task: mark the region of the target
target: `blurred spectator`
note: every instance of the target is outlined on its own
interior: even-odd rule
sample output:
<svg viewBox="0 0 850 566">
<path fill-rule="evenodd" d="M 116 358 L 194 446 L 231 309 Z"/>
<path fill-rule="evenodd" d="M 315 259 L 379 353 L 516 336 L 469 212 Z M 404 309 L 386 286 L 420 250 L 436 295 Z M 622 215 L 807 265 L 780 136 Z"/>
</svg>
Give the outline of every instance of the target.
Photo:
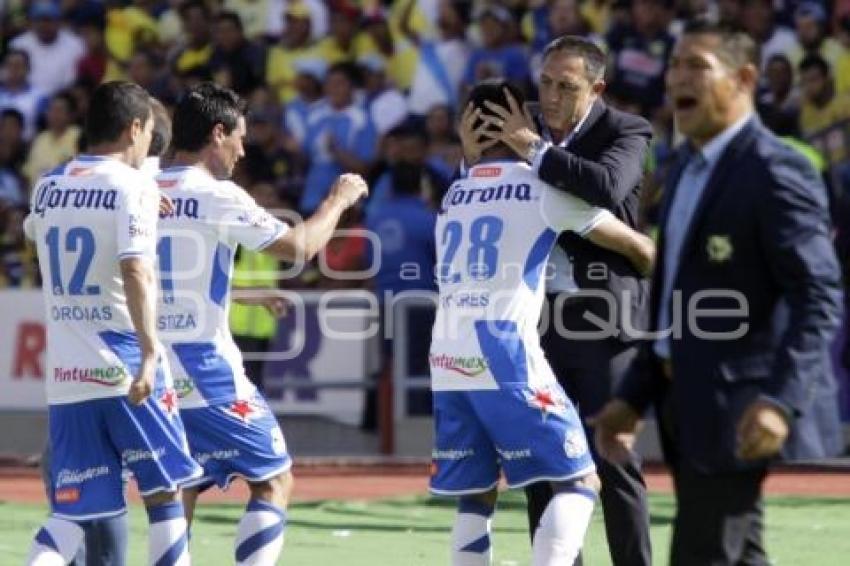
<svg viewBox="0 0 850 566">
<path fill-rule="evenodd" d="M 369 163 L 374 157 L 377 139 L 364 110 L 355 100 L 356 67 L 348 63 L 338 63 L 330 68 L 325 79 L 325 99 L 309 117 L 304 150 L 311 161 L 299 207 L 301 214 L 311 214 L 326 195 L 334 179 L 344 172 L 365 173 Z"/>
<path fill-rule="evenodd" d="M 26 207 L 16 206 L 5 208 L 0 200 L 0 226 L 2 230 L 0 234 L 0 287 L 30 287 L 38 282 L 35 250 L 26 240 L 23 230 L 23 221 L 26 215 Z"/>
<path fill-rule="evenodd" d="M 366 96 L 365 100 L 368 117 L 377 135 L 382 136 L 391 129 L 404 121 L 407 116 L 407 101 L 400 91 L 391 84 L 386 75 L 386 62 L 379 55 L 374 54 L 363 57 L 358 61 L 364 74 L 364 88 Z"/>
<path fill-rule="evenodd" d="M 360 9 L 350 0 L 331 0 L 329 6 L 331 10 L 330 19 L 330 35 L 319 41 L 318 46 L 320 55 L 330 64 L 346 61 L 353 62 L 364 52 L 366 47 L 363 36 L 359 35 L 358 31 L 361 15 Z"/>
<path fill-rule="evenodd" d="M 240 20 L 244 35 L 250 42 L 261 41 L 265 38 L 267 30 L 267 19 L 269 15 L 270 3 L 268 0 L 224 0 L 223 5 L 224 11 L 236 14 Z"/>
<path fill-rule="evenodd" d="M 90 22 L 99 22 L 102 29 L 105 25 L 105 8 L 103 0 L 62 0 L 61 5 L 64 20 L 70 24 L 72 28 L 79 28 Z"/>
<path fill-rule="evenodd" d="M 767 61 L 765 77 L 768 90 L 758 97 L 757 110 L 764 124 L 779 136 L 797 136 L 799 132 L 799 121 L 800 105 L 799 94 L 794 85 L 794 74 L 792 65 L 787 56 L 782 54 L 775 54 Z"/>
<path fill-rule="evenodd" d="M 266 34 L 271 37 L 278 38 L 285 32 L 289 21 L 283 17 L 289 7 L 295 4 L 304 4 L 309 11 L 311 23 L 311 40 L 316 41 L 328 35 L 329 25 L 329 6 L 325 0 L 268 0 L 269 6 Z"/>
<path fill-rule="evenodd" d="M 5 108 L 0 113 L 0 166 L 14 172 L 19 172 L 25 161 L 28 151 L 27 143 L 24 136 L 25 122 L 23 115 L 15 108 Z"/>
<path fill-rule="evenodd" d="M 428 153 L 428 140 L 424 131 L 413 123 L 405 123 L 390 132 L 396 145 L 393 155 L 389 157 L 388 169 L 376 181 L 367 204 L 367 222 L 386 206 L 392 206 L 393 196 L 399 194 L 398 190 L 403 190 L 409 195 L 415 186 L 418 190 L 417 196 L 424 201 L 435 205 L 439 203 L 448 188 L 450 177 L 444 176 L 442 168 L 431 164 Z M 406 187 L 397 185 L 402 180 Z"/>
<path fill-rule="evenodd" d="M 77 82 L 82 83 L 93 89 L 103 81 L 108 74 L 111 80 L 118 78 L 120 71 L 112 64 L 106 47 L 102 22 L 94 21 L 86 21 L 78 28 L 85 45 L 86 52 L 77 64 Z M 111 67 L 108 73 L 107 68 Z"/>
<path fill-rule="evenodd" d="M 143 49 L 137 52 L 132 56 L 127 65 L 127 79 L 140 85 L 154 97 L 165 102 L 173 100 L 174 96 L 170 89 L 168 79 L 162 71 L 163 67 L 163 59 L 152 50 Z"/>
<path fill-rule="evenodd" d="M 807 1 L 799 4 L 794 15 L 794 21 L 799 45 L 797 49 L 788 53 L 793 63 L 799 64 L 805 56 L 815 54 L 820 56 L 830 65 L 830 70 L 834 70 L 839 59 L 843 53 L 843 47 L 834 39 L 827 36 L 827 16 L 824 7 L 819 2 Z"/>
<path fill-rule="evenodd" d="M 76 116 L 76 103 L 73 97 L 67 92 L 62 92 L 53 97 L 49 104 L 46 116 L 47 129 L 36 136 L 31 146 L 27 160 L 23 167 L 23 172 L 30 185 L 34 183 L 36 179 L 51 169 L 70 159 L 77 153 L 80 134 L 80 128 L 74 123 Z"/>
<path fill-rule="evenodd" d="M 248 113 L 248 138 L 245 147 L 245 156 L 236 166 L 245 177 L 245 181 L 240 183 L 243 187 L 261 183 L 274 186 L 278 194 L 284 194 L 290 197 L 298 198 L 302 192 L 306 167 L 302 157 L 297 153 L 285 148 L 277 127 L 278 121 L 275 115 L 263 111 Z"/>
<path fill-rule="evenodd" d="M 431 108 L 426 117 L 425 128 L 428 141 L 427 158 L 427 163 L 448 180 L 454 176 L 460 164 L 462 156 L 462 149 L 453 124 L 453 116 L 448 106 L 438 105 Z"/>
<path fill-rule="evenodd" d="M 850 93 L 850 14 L 842 17 L 837 25 L 836 36 L 843 49 L 842 54 L 838 57 L 833 70 L 836 83 L 836 91 L 841 94 Z"/>
<path fill-rule="evenodd" d="M 181 17 L 182 27 L 185 37 L 183 45 L 179 47 L 174 57 L 174 67 L 177 72 L 187 78 L 192 73 L 197 73 L 202 76 L 209 73 L 209 66 L 213 51 L 211 40 L 211 12 L 205 3 L 200 0 L 189 0 L 181 5 L 179 12 Z"/>
<path fill-rule="evenodd" d="M 10 48 L 27 52 L 31 66 L 29 80 L 33 86 L 47 95 L 51 95 L 73 83 L 76 79 L 77 64 L 85 52 L 85 46 L 80 38 L 62 26 L 59 6 L 48 0 L 37 0 L 31 5 L 29 13 L 31 29 L 11 41 Z"/>
<path fill-rule="evenodd" d="M 3 81 L 0 85 L 0 110 L 11 109 L 18 110 L 24 121 L 24 137 L 29 140 L 34 136 L 38 115 L 46 103 L 44 93 L 29 83 L 30 68 L 30 60 L 27 51 L 12 49 L 7 52 L 3 62 Z"/>
<path fill-rule="evenodd" d="M 735 27 L 740 25 L 743 15 L 743 10 L 744 6 L 742 0 L 717 0 L 717 7 L 718 11 L 717 20 L 719 24 L 731 27 Z M 757 38 L 756 42 L 760 42 Z"/>
<path fill-rule="evenodd" d="M 308 59 L 317 59 L 319 55 L 311 39 L 311 12 L 304 2 L 291 2 L 285 11 L 286 27 L 279 45 L 272 46 L 268 54 L 266 70 L 266 82 L 277 92 L 281 103 L 288 103 L 296 97 L 296 79 L 297 65 L 302 61 Z"/>
<path fill-rule="evenodd" d="M 744 0 L 742 4 L 741 19 L 744 29 L 760 46 L 761 60 L 761 71 L 765 72 L 769 60 L 775 55 L 790 56 L 791 53 L 800 49 L 797 39 L 793 31 L 776 23 L 772 0 Z M 795 66 L 800 61 L 792 62 Z M 734 20 L 730 23 L 734 25 Z"/>
<path fill-rule="evenodd" d="M 243 361 L 246 375 L 262 392 L 264 360 L 254 358 L 268 351 L 269 345 L 277 330 L 277 317 L 270 313 L 265 306 L 240 304 L 239 301 L 233 301 L 230 307 L 229 323 L 234 340 L 242 353 L 247 355 Z M 239 246 L 235 260 L 232 285 L 234 289 L 259 290 L 277 288 L 279 261 L 270 255 L 250 250 L 244 246 Z M 280 203 L 272 186 L 267 184 L 252 185 L 250 193 L 259 205 L 268 210 L 273 211 L 280 208 Z"/>
<path fill-rule="evenodd" d="M 631 25 L 618 27 L 611 30 L 606 39 L 612 59 L 609 69 L 610 74 L 608 92 L 618 99 L 628 102 L 640 102 L 642 114 L 650 116 L 664 104 L 664 76 L 668 60 L 673 47 L 674 39 L 667 30 L 671 16 L 672 0 L 634 0 L 631 10 L 632 20 Z"/>
<path fill-rule="evenodd" d="M 482 45 L 472 50 L 463 78 L 463 88 L 468 88 L 482 80 L 501 77 L 522 86 L 528 85 L 529 73 L 526 49 L 513 41 L 510 31 L 514 16 L 505 8 L 497 5 L 484 6 L 477 16 Z"/>
<path fill-rule="evenodd" d="M 265 60 L 265 55 L 263 51 L 258 45 L 246 40 L 241 21 L 236 13 L 228 11 L 222 11 L 215 17 L 214 50 L 210 60 L 210 68 L 217 83 L 232 89 L 241 96 L 246 96 L 264 82 Z"/>
<path fill-rule="evenodd" d="M 591 32 L 590 27 L 581 12 L 579 0 L 550 0 L 542 3 L 539 7 L 529 10 L 526 20 L 528 29 L 526 34 L 530 39 L 530 46 L 533 54 L 529 63 L 532 77 L 536 83 L 542 64 L 542 53 L 547 44 L 556 38 L 565 35 L 585 37 L 600 45 L 604 42 L 601 37 Z"/>
<path fill-rule="evenodd" d="M 157 0 L 133 0 L 130 5 L 123 5 L 118 3 L 108 9 L 106 19 L 105 42 L 110 55 L 120 62 L 126 62 L 136 50 L 153 46 L 158 42 L 158 24 L 152 13 L 158 4 Z"/>
<path fill-rule="evenodd" d="M 799 65 L 803 103 L 801 109 L 800 128 L 804 138 L 850 118 L 850 94 L 836 95 L 833 78 L 828 63 L 818 55 L 807 55 Z"/>
<path fill-rule="evenodd" d="M 326 72 L 326 63 L 320 59 L 301 59 L 295 62 L 295 88 L 296 96 L 286 104 L 284 116 L 284 129 L 298 145 L 302 146 L 306 138 L 308 118 L 322 99 L 323 91 L 323 83 Z"/>
<path fill-rule="evenodd" d="M 415 47 L 401 33 L 397 38 L 392 32 L 384 9 L 373 9 L 365 13 L 362 22 L 363 29 L 367 39 L 371 41 L 371 46 L 364 48 L 369 50 L 367 56 L 378 55 L 384 63 L 384 70 L 390 83 L 397 88 L 406 91 L 410 87 L 417 64 L 418 56 Z M 360 59 L 365 55 L 361 54 Z"/>
<path fill-rule="evenodd" d="M 364 230 L 361 220 L 361 211 L 358 207 L 347 210 L 341 218 L 337 231 L 334 236 L 320 253 L 320 260 L 321 266 L 318 287 L 325 289 L 361 288 L 363 284 L 362 278 L 356 277 L 346 277 L 346 273 L 360 271 L 364 268 L 368 240 L 363 234 Z"/>
<path fill-rule="evenodd" d="M 157 22 L 157 30 L 160 41 L 165 45 L 172 45 L 178 43 L 184 39 L 183 34 L 183 28 L 180 13 L 180 6 L 186 0 L 168 0 L 168 6 L 163 12 L 159 14 Z"/>
<path fill-rule="evenodd" d="M 471 2 L 453 2 L 449 0 L 439 0 L 438 20 L 439 36 L 437 40 L 423 39 L 413 28 L 412 18 L 415 2 L 410 2 L 401 17 L 401 30 L 411 42 L 419 48 L 419 62 L 414 72 L 409 95 L 409 108 L 411 113 L 418 116 L 424 116 L 433 105 L 444 104 L 454 109 L 458 108 L 458 95 L 468 61 L 470 50 L 466 40 L 466 29 L 469 23 Z"/>
</svg>

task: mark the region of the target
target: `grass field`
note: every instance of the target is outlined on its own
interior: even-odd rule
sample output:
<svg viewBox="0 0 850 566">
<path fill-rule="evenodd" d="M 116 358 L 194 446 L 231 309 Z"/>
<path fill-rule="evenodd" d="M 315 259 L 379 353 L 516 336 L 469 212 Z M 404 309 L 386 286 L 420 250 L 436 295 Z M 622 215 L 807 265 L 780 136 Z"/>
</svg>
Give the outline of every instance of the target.
<svg viewBox="0 0 850 566">
<path fill-rule="evenodd" d="M 290 509 L 285 551 L 280 563 L 289 566 L 447 565 L 447 545 L 454 506 L 448 501 L 423 498 L 405 498 L 366 503 L 329 501 L 297 504 Z M 840 566 L 847 564 L 850 553 L 850 500 L 838 498 L 769 497 L 767 508 L 767 546 L 775 565 Z M 197 566 L 232 564 L 232 537 L 241 512 L 241 506 L 216 504 L 199 506 L 192 542 L 193 563 Z M 504 494 L 494 524 L 495 566 L 526 565 L 529 559 L 523 498 L 515 494 Z M 23 564 L 31 536 L 46 512 L 42 505 L 0 503 L 0 566 Z M 656 564 L 666 564 L 671 521 L 674 509 L 671 496 L 654 495 L 651 499 L 653 540 Z M 142 507 L 132 507 L 130 566 L 144 566 L 146 550 L 146 525 Z M 586 566 L 601 566 L 610 564 L 605 547 L 601 515 L 597 512 L 585 548 Z"/>
</svg>

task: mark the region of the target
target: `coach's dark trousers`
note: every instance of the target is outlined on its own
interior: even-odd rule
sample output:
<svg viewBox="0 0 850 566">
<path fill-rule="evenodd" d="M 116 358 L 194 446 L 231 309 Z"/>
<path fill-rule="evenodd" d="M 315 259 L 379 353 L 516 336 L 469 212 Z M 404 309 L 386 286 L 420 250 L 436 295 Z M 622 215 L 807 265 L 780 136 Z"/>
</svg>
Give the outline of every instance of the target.
<svg viewBox="0 0 850 566">
<path fill-rule="evenodd" d="M 621 378 L 636 354 L 636 346 L 628 347 L 612 339 L 596 341 L 571 341 L 560 335 L 550 323 L 542 338 L 543 348 L 556 376 L 577 409 L 583 421 L 586 417 L 597 413 L 612 396 Z M 602 487 L 600 495 L 609 549 L 614 566 L 651 566 L 651 548 L 649 532 L 649 516 L 646 489 L 637 458 L 622 466 L 615 466 L 594 455 Z M 526 488 L 530 529 L 532 536 L 553 494 L 548 483 L 539 483 Z M 546 303 L 547 314 L 552 322 L 553 297 L 549 296 Z M 593 432 L 586 427 L 588 438 L 592 444 Z M 580 556 L 575 564 L 583 564 Z"/>
<path fill-rule="evenodd" d="M 670 565 L 675 566 L 766 566 L 770 564 L 766 556 L 762 540 L 763 524 L 763 507 L 761 489 L 766 473 L 764 469 L 724 473 L 702 473 L 684 465 L 677 467 L 674 473 L 677 509 L 674 525 Z"/>
</svg>

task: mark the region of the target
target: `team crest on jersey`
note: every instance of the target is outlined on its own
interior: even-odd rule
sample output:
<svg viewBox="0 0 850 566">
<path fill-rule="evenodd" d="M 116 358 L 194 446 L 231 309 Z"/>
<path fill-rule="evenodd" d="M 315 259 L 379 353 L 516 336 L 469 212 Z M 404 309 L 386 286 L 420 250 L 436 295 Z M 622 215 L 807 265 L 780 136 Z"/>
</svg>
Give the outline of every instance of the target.
<svg viewBox="0 0 850 566">
<path fill-rule="evenodd" d="M 532 389 L 524 392 L 525 397 L 529 407 L 540 410 L 544 421 L 549 414 L 564 414 L 566 411 L 566 401 L 562 394 L 548 387 Z"/>
</svg>

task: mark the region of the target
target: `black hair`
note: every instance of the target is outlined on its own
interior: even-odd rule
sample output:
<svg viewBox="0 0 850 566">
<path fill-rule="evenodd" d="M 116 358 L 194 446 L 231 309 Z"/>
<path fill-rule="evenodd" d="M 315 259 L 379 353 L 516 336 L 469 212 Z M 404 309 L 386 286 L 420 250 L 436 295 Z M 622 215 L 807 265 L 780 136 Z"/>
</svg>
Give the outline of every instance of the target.
<svg viewBox="0 0 850 566">
<path fill-rule="evenodd" d="M 172 145 L 174 150 L 194 152 L 201 150 L 208 142 L 215 126 L 220 123 L 228 135 L 236 128 L 239 118 L 244 114 L 244 103 L 234 91 L 209 82 L 204 82 L 188 90 L 177 103 L 174 113 L 172 128 Z"/>
<path fill-rule="evenodd" d="M 330 66 L 325 74 L 327 76 L 333 73 L 342 73 L 355 88 L 361 84 L 362 75 L 357 64 L 346 61 L 341 61 Z"/>
<path fill-rule="evenodd" d="M 7 118 L 11 118 L 17 122 L 19 127 L 23 128 L 25 124 L 25 118 L 21 112 L 14 108 L 5 108 L 0 113 L 0 120 L 3 120 Z"/>
<path fill-rule="evenodd" d="M 230 10 L 224 10 L 219 12 L 215 19 L 215 22 L 218 23 L 225 21 L 229 21 L 242 33 L 244 30 L 242 21 L 240 17 L 237 13 Z"/>
<path fill-rule="evenodd" d="M 591 83 L 603 79 L 605 72 L 606 58 L 605 54 L 600 47 L 591 41 L 578 36 L 568 35 L 564 35 L 553 40 L 544 48 L 543 55 L 544 60 L 554 52 L 562 52 L 581 57 L 584 63 L 586 76 Z"/>
<path fill-rule="evenodd" d="M 186 18 L 189 12 L 194 9 L 200 9 L 205 18 L 209 20 L 211 16 L 211 12 L 206 3 L 200 0 L 188 0 L 179 5 L 178 12 L 181 18 Z"/>
<path fill-rule="evenodd" d="M 799 66 L 799 70 L 802 72 L 812 69 L 816 69 L 820 71 L 823 76 L 828 76 L 830 73 L 830 67 L 828 62 L 818 54 L 813 53 L 804 57 Z"/>
<path fill-rule="evenodd" d="M 128 81 L 112 81 L 100 85 L 92 95 L 84 127 L 87 142 L 90 146 L 117 141 L 125 130 L 138 118 L 143 127 L 151 116 L 151 107 L 150 96 L 143 88 L 136 84 Z"/>
<path fill-rule="evenodd" d="M 758 45 L 751 36 L 739 28 L 726 24 L 714 23 L 704 19 L 698 18 L 687 23 L 682 35 L 711 35 L 719 38 L 717 49 L 717 55 L 729 68 L 738 69 L 748 64 L 759 68 L 760 54 Z"/>
<path fill-rule="evenodd" d="M 171 120 L 166 109 L 160 101 L 151 97 L 151 103 L 154 119 L 154 124 L 151 143 L 148 152 L 148 156 L 162 156 L 168 148 L 171 142 L 172 131 L 171 126 Z"/>
<path fill-rule="evenodd" d="M 484 115 L 493 115 L 484 103 L 489 101 L 490 102 L 508 109 L 509 106 L 505 91 L 509 92 L 516 102 L 519 107 L 522 108 L 526 100 L 525 94 L 518 86 L 504 79 L 487 79 L 474 85 L 469 94 L 468 99 L 468 103 L 472 103 L 474 107 L 479 108 Z M 481 126 L 483 120 L 479 119 L 474 122 L 473 127 L 477 129 Z M 494 147 L 507 147 L 503 143 L 499 143 Z"/>
</svg>

